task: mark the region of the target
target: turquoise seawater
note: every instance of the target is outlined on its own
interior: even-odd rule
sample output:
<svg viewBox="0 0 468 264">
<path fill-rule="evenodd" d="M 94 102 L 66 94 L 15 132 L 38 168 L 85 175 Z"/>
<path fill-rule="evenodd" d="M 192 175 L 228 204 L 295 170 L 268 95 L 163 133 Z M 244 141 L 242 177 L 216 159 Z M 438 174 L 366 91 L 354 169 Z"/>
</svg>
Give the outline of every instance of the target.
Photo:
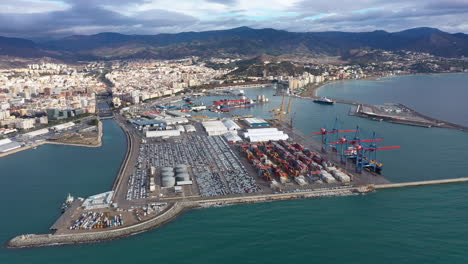
<svg viewBox="0 0 468 264">
<path fill-rule="evenodd" d="M 28 249 L 14 249 L 0 248 L 0 263 L 138 263 L 147 262 L 170 263 L 295 263 L 308 262 L 343 263 L 468 263 L 468 183 L 379 191 L 370 195 L 287 201 L 194 210 L 188 212 L 161 228 L 127 238 L 103 243 Z M 82 197 L 108 190 L 118 170 L 126 148 L 125 136 L 114 121 L 104 121 L 104 147 L 94 149 L 60 146 L 44 146 L 0 159 L 1 203 L 0 241 L 5 242 L 16 234 L 46 232 L 59 214 L 58 207 L 69 192 Z M 339 117 L 341 128 L 353 128 L 358 124 L 366 135 L 374 131 L 386 140 L 383 145 L 401 145 L 403 149 L 378 152 L 378 156 L 385 164 L 384 175 L 394 182 L 468 176 L 468 134 L 453 130 L 413 127 L 372 121 L 348 116 L 349 106 L 343 105 L 328 106 L 315 104 L 308 100 L 293 99 L 294 124 L 305 133 L 310 133 L 324 126 L 332 126 L 334 118 Z M 268 118 L 270 109 L 277 107 L 282 98 L 273 96 L 273 88 L 247 89 L 248 97 L 261 93 L 272 99 L 270 103 L 251 109 L 235 110 L 228 114 L 254 114 Z M 453 95 L 468 98 L 467 92 Z M 452 78 L 441 74 L 438 78 Z M 208 101 L 216 98 L 204 98 Z"/>
</svg>

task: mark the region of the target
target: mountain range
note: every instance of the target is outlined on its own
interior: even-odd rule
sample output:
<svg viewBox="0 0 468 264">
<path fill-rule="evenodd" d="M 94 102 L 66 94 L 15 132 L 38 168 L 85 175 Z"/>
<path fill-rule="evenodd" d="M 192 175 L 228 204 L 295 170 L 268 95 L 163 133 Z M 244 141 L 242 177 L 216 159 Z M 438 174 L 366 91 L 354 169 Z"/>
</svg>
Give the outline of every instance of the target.
<svg viewBox="0 0 468 264">
<path fill-rule="evenodd" d="M 141 35 L 127 35 L 116 33 L 101 33 L 93 35 L 77 35 L 39 43 L 24 39 L 0 37 L 0 55 L 29 58 L 48 57 L 65 60 L 127 59 L 139 58 L 171 59 L 192 56 L 210 57 L 237 56 L 241 57 L 265 54 L 274 56 L 283 55 L 292 55 L 313 57 L 324 56 L 341 56 L 354 49 L 369 48 L 393 51 L 398 50 L 405 50 L 430 53 L 437 56 L 448 57 L 455 57 L 468 56 L 468 35 L 461 33 L 452 34 L 433 28 L 416 28 L 392 33 L 381 30 L 369 32 L 352 33 L 348 32 L 290 32 L 282 30 L 268 29 L 254 29 L 247 27 L 240 27 L 235 29 L 197 32 L 188 32 L 173 34 Z"/>
</svg>

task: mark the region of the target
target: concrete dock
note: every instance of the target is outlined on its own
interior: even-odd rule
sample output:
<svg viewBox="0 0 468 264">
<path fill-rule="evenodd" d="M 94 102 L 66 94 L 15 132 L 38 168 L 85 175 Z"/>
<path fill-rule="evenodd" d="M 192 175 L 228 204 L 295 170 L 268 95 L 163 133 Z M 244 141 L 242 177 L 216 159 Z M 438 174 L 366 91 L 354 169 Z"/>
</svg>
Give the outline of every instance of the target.
<svg viewBox="0 0 468 264">
<path fill-rule="evenodd" d="M 399 183 L 384 184 L 374 185 L 375 190 L 376 189 L 381 189 L 398 188 L 407 187 L 420 186 L 431 185 L 442 184 L 455 183 L 459 183 L 468 182 L 468 177 L 462 177 L 464 178 L 444 179 L 439 180 L 419 181 L 415 182 Z"/>
</svg>

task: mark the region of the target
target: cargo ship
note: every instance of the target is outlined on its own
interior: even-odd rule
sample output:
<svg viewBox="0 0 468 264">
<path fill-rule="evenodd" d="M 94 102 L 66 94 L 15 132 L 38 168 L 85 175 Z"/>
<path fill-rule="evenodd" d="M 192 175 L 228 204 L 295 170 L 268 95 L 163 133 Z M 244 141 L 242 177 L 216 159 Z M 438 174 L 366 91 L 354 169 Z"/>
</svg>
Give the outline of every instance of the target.
<svg viewBox="0 0 468 264">
<path fill-rule="evenodd" d="M 217 101 L 213 101 L 215 108 L 223 110 L 224 109 L 244 108 L 252 107 L 256 105 L 256 103 L 252 100 L 245 98 L 241 98 L 243 99 L 230 100 L 226 99 Z"/>
<path fill-rule="evenodd" d="M 321 104 L 327 104 L 331 105 L 334 104 L 334 101 L 326 97 L 321 97 L 321 98 L 313 100 L 313 102 Z"/>
</svg>

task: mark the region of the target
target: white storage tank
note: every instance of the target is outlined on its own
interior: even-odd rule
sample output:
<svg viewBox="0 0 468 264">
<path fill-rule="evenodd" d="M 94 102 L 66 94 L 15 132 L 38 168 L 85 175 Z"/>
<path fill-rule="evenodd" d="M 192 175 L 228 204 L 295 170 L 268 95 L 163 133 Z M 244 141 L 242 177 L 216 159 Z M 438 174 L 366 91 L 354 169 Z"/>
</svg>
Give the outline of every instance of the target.
<svg viewBox="0 0 468 264">
<path fill-rule="evenodd" d="M 174 172 L 170 171 L 165 171 L 161 173 L 162 177 L 174 177 Z"/>
<path fill-rule="evenodd" d="M 163 173 L 165 171 L 171 171 L 171 173 L 174 169 L 171 167 L 163 167 L 162 169 Z"/>
<path fill-rule="evenodd" d="M 190 179 L 190 177 L 188 173 L 178 173 L 176 176 L 176 180 L 179 181 L 189 181 Z"/>
<path fill-rule="evenodd" d="M 162 187 L 173 187 L 175 186 L 175 182 L 176 182 L 174 177 L 163 177 L 162 180 Z"/>
</svg>

